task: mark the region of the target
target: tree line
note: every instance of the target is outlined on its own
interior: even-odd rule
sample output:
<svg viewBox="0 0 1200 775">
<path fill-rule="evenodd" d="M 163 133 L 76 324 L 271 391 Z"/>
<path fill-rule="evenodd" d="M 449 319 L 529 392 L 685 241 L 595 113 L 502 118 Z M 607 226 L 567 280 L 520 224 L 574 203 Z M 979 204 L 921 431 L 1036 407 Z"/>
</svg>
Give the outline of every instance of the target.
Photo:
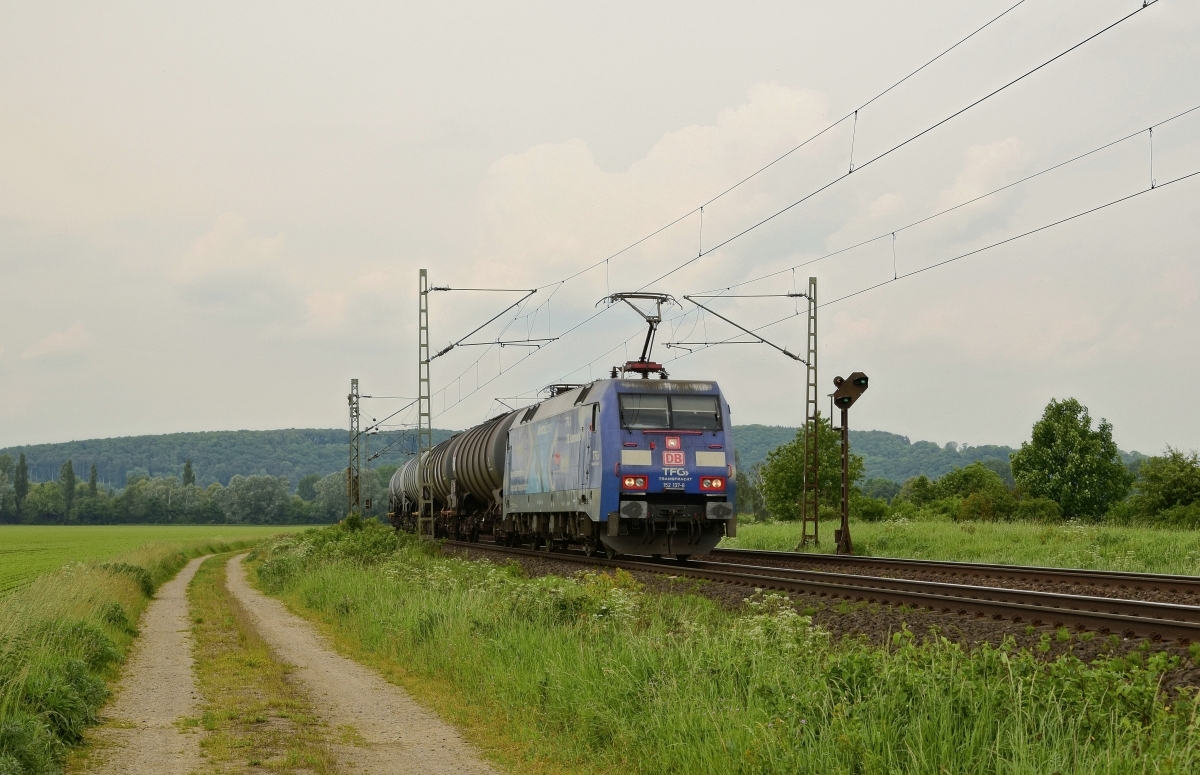
<svg viewBox="0 0 1200 775">
<path fill-rule="evenodd" d="M 1157 457 L 1121 454 L 1112 438 L 1113 425 L 1103 418 L 1094 428 L 1088 408 L 1073 398 L 1049 401 L 1041 419 L 1033 425 L 1031 439 L 1004 459 L 990 458 L 954 468 L 936 479 L 921 474 L 900 482 L 878 478 L 863 480 L 863 457 L 850 454 L 851 516 L 869 521 L 893 518 L 948 519 L 959 521 L 1015 520 L 1053 522 L 1069 519 L 1118 524 L 1200 528 L 1200 455 L 1168 447 Z M 801 427 L 793 440 L 768 453 L 765 462 L 737 472 L 738 511 L 758 519 L 797 520 L 803 485 L 805 429 Z M 819 495 L 822 519 L 836 519 L 841 510 L 841 435 L 821 416 L 817 429 Z"/>
<path fill-rule="evenodd" d="M 346 515 L 346 487 L 344 470 L 324 476 L 311 474 L 301 479 L 293 495 L 288 477 L 267 475 L 233 476 L 226 487 L 214 482 L 205 487 L 197 486 L 197 472 L 188 458 L 181 474 L 155 477 L 135 473 L 120 490 L 100 483 L 96 464 L 90 465 L 86 479 L 77 475 L 72 459 L 62 464 L 55 480 L 31 482 L 28 462 L 22 452 L 16 457 L 0 453 L 0 523 L 81 525 L 94 524 L 318 524 L 338 521 Z M 382 515 L 386 508 L 387 485 L 396 465 L 363 471 L 360 485 L 364 499 L 371 499 L 372 507 L 368 514 Z"/>
<path fill-rule="evenodd" d="M 193 462 L 198 485 L 205 487 L 214 482 L 227 486 L 235 475 L 288 476 L 293 491 L 301 478 L 314 473 L 323 475 L 344 469 L 347 463 L 347 431 L 343 429 L 281 429 L 266 431 L 208 431 L 97 439 L 8 447 L 0 450 L 0 454 L 8 454 L 15 460 L 24 452 L 31 481 L 48 481 L 57 478 L 64 460 L 74 460 L 79 476 L 86 476 L 92 463 L 96 464 L 98 482 L 118 489 L 137 476 L 181 478 L 186 459 Z M 434 443 L 450 437 L 452 430 L 433 429 Z M 382 437 L 372 439 L 371 448 L 376 451 L 386 443 Z M 387 460 L 397 461 L 400 457 L 389 453 Z"/>
</svg>

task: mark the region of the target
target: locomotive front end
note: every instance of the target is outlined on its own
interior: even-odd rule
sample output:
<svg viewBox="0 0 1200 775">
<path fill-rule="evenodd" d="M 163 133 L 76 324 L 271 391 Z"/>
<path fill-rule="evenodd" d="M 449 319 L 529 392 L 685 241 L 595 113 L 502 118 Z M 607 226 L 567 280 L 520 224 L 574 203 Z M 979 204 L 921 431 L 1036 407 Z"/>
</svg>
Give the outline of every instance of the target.
<svg viewBox="0 0 1200 775">
<path fill-rule="evenodd" d="M 715 382 L 703 381 L 629 379 L 612 381 L 612 388 L 600 398 L 603 456 L 608 465 L 600 498 L 605 521 L 600 538 L 610 553 L 681 557 L 709 552 L 725 536 L 736 535 L 734 456 L 728 406 Z"/>
</svg>

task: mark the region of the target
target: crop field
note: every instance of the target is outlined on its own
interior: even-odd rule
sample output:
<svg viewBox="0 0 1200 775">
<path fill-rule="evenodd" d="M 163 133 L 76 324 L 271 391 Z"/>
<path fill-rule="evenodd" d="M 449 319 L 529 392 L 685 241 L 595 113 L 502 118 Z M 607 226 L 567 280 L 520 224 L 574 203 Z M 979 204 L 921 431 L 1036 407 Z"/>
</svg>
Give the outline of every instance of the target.
<svg viewBox="0 0 1200 775">
<path fill-rule="evenodd" d="M 1141 572 L 1200 575 L 1200 531 L 1089 525 L 1075 522 L 1053 525 L 1013 522 L 894 521 L 850 523 L 855 554 L 934 560 L 981 562 Z M 738 537 L 723 541 L 721 547 L 766 550 L 794 550 L 799 540 L 799 524 L 790 522 L 738 524 Z M 821 545 L 807 551 L 833 552 L 834 521 L 820 524 Z"/>
<path fill-rule="evenodd" d="M 254 526 L 204 525 L 182 526 L 156 525 L 121 525 L 117 526 L 0 526 L 0 596 L 42 574 L 55 570 L 70 562 L 106 559 L 149 543 L 182 544 L 195 541 L 214 540 L 244 541 L 269 535 L 288 532 L 294 529 L 286 526 Z"/>
</svg>

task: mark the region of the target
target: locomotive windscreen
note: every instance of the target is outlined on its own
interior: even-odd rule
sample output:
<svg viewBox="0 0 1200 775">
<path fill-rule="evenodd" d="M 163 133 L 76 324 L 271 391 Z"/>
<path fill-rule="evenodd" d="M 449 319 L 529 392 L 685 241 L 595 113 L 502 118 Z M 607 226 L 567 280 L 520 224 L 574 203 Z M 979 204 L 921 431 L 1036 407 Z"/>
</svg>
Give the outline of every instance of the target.
<svg viewBox="0 0 1200 775">
<path fill-rule="evenodd" d="M 620 396 L 620 401 L 622 424 L 625 428 L 638 429 L 670 429 L 669 401 L 667 396 L 625 394 Z"/>
<path fill-rule="evenodd" d="M 721 423 L 718 399 L 714 396 L 672 396 L 621 394 L 620 401 L 622 426 L 631 429 L 721 430 Z"/>
<path fill-rule="evenodd" d="M 680 430 L 721 430 L 721 425 L 717 396 L 671 396 L 671 402 L 672 428 Z"/>
</svg>

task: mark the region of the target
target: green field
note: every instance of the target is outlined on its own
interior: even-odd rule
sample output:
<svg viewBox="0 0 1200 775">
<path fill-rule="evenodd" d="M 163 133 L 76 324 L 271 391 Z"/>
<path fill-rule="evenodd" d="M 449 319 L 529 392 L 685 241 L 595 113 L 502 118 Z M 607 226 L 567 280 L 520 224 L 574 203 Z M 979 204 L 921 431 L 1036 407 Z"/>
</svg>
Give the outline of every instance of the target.
<svg viewBox="0 0 1200 775">
<path fill-rule="evenodd" d="M 1200 531 L 1091 525 L 1073 522 L 1053 525 L 1012 522 L 895 521 L 850 523 L 855 554 L 934 560 L 961 561 L 1193 575 L 1200 575 Z M 724 540 L 721 547 L 793 551 L 799 539 L 799 523 L 775 522 L 739 524 L 737 538 Z M 821 545 L 810 551 L 832 552 L 835 522 L 820 523 Z"/>
<path fill-rule="evenodd" d="M 215 540 L 243 541 L 269 535 L 290 532 L 297 528 L 286 526 L 243 526 L 213 525 L 209 526 L 123 525 L 119 526 L 0 526 L 0 595 L 8 592 L 41 574 L 55 570 L 70 562 L 106 559 L 148 543 L 161 542 L 181 544 L 194 541 Z"/>
<path fill-rule="evenodd" d="M 1200 772 L 1200 740 L 1194 730 L 1200 707 L 1190 694 L 1163 691 L 1166 676 L 1195 662 L 1144 648 L 1124 656 L 1109 650 L 1088 663 L 1068 653 L 1052 660 L 1007 645 L 970 648 L 907 628 L 895 631 L 882 648 L 857 638 L 833 639 L 781 594 L 745 591 L 749 600 L 736 611 L 695 593 L 691 581 L 678 580 L 678 595 L 644 587 L 625 572 L 532 577 L 518 565 L 448 558 L 414 538 L 370 523 L 356 532 L 339 526 L 315 530 L 260 545 L 252 556 L 263 588 L 283 598 L 292 609 L 322 623 L 342 651 L 375 667 L 453 723 L 505 770 L 532 773 L 680 773 L 805 773 L 1029 775 L 1105 775 Z M 1043 633 L 1043 646 L 1080 638 L 1065 630 Z M 1114 635 L 1103 648 L 1114 649 L 1121 641 Z"/>
</svg>

